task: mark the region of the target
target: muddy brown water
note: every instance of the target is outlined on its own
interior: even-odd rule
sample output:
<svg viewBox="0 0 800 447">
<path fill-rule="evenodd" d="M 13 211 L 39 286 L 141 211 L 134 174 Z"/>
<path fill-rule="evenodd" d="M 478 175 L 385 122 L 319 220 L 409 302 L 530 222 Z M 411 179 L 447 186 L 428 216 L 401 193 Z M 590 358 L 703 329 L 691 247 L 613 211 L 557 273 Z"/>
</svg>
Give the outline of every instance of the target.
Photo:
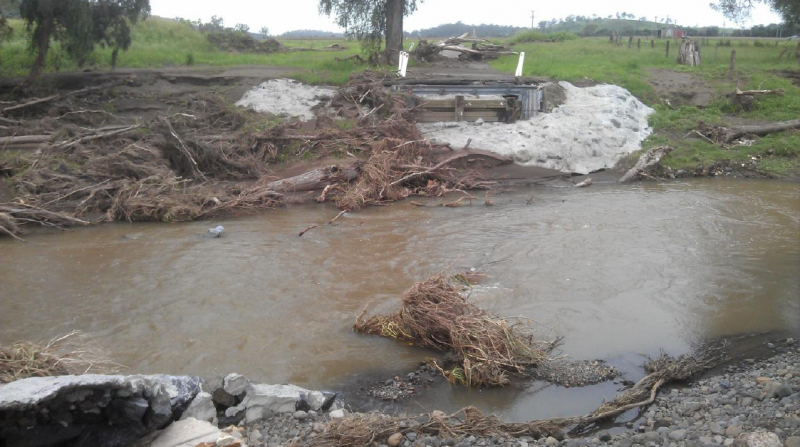
<svg viewBox="0 0 800 447">
<path fill-rule="evenodd" d="M 523 188 L 493 197 L 494 206 L 477 205 L 462 208 L 416 207 L 407 201 L 343 216 L 332 226 L 321 226 L 298 238 L 298 231 L 336 216 L 335 208 L 317 205 L 299 206 L 236 219 L 178 224 L 113 224 L 62 232 L 43 231 L 27 235 L 28 245 L 7 239 L 0 240 L 0 344 L 20 340 L 44 340 L 77 329 L 100 341 L 130 372 L 218 375 L 236 371 L 261 382 L 289 382 L 317 389 L 341 389 L 407 372 L 430 353 L 380 338 L 353 334 L 349 326 L 365 305 L 378 312 L 393 312 L 402 293 L 413 283 L 455 262 L 455 269 L 475 268 L 492 276 L 472 293 L 472 301 L 501 315 L 533 318 L 543 335 L 551 331 L 564 337 L 563 352 L 577 359 L 604 359 L 636 378 L 641 360 L 637 353 L 686 352 L 696 343 L 733 335 L 798 330 L 798 185 L 786 182 L 718 179 L 632 186 L 598 185 L 582 189 L 546 187 Z M 611 382 L 583 389 L 566 389 L 535 382 L 497 390 L 466 390 L 439 384 L 405 407 L 412 409 L 453 409 L 470 403 L 513 420 L 587 412 L 620 387 Z M 208 227 L 225 225 L 224 238 L 205 238 Z"/>
</svg>

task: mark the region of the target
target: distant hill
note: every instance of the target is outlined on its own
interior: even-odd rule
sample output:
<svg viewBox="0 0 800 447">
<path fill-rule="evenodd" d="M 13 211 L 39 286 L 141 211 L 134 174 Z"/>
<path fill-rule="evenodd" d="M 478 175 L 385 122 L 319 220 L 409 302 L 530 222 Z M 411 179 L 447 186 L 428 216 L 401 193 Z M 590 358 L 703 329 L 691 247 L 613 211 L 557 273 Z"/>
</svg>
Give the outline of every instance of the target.
<svg viewBox="0 0 800 447">
<path fill-rule="evenodd" d="M 467 33 L 476 33 L 478 37 L 508 37 L 524 30 L 528 30 L 530 28 L 511 26 L 487 24 L 474 25 L 466 24 L 460 22 L 439 25 L 435 27 L 407 32 L 404 33 L 406 37 L 420 37 L 424 38 L 437 37 L 447 37 L 458 36 Z"/>
<path fill-rule="evenodd" d="M 294 31 L 289 31 L 282 34 L 278 37 L 289 38 L 340 38 L 344 37 L 343 33 L 327 31 L 317 30 L 292 30 Z"/>
</svg>

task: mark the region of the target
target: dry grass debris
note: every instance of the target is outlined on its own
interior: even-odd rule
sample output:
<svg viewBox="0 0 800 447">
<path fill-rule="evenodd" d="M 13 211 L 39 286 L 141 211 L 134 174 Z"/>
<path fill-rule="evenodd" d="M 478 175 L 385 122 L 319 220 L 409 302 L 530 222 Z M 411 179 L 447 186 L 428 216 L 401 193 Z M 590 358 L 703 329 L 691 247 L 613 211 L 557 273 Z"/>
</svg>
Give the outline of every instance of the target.
<svg viewBox="0 0 800 447">
<path fill-rule="evenodd" d="M 121 366 L 109 360 L 108 355 L 95 343 L 89 342 L 82 338 L 80 332 L 73 332 L 68 334 L 55 338 L 44 344 L 21 342 L 15 343 L 9 346 L 0 346 L 0 384 L 31 377 L 41 377 L 61 375 L 95 373 L 111 373 L 120 371 Z"/>
<path fill-rule="evenodd" d="M 530 326 L 521 321 L 515 322 L 494 315 L 468 302 L 465 284 L 475 278 L 474 272 L 454 277 L 438 274 L 414 285 L 403 297 L 400 311 L 396 314 L 376 316 L 365 318 L 366 308 L 358 317 L 354 326 L 355 332 L 378 335 L 412 343 L 421 347 L 452 353 L 458 366 L 446 371 L 437 365 L 449 381 L 470 386 L 497 386 L 508 385 L 510 374 L 527 375 L 528 370 L 546 360 L 548 354 L 555 346 L 555 342 L 536 339 Z"/>
</svg>

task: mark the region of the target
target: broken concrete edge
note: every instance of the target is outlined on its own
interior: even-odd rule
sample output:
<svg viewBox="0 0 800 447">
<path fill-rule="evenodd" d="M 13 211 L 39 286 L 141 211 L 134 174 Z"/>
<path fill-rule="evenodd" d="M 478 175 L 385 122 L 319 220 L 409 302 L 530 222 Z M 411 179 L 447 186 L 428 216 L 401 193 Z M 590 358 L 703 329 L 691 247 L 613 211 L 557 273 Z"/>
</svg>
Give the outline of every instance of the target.
<svg viewBox="0 0 800 447">
<path fill-rule="evenodd" d="M 40 443 L 53 444 L 81 440 L 80 445 L 124 445 L 150 433 L 166 428 L 175 421 L 191 419 L 211 424 L 216 427 L 250 423 L 280 413 L 293 413 L 299 411 L 328 411 L 334 413 L 342 407 L 337 394 L 309 390 L 293 385 L 252 384 L 241 375 L 230 375 L 210 392 L 202 390 L 204 383 L 199 377 L 158 375 L 88 375 L 27 378 L 0 386 L 0 440 L 10 440 L 14 446 Z M 219 403 L 215 396 L 223 398 L 229 405 Z M 232 396 L 224 390 L 225 386 L 238 395 Z"/>
</svg>

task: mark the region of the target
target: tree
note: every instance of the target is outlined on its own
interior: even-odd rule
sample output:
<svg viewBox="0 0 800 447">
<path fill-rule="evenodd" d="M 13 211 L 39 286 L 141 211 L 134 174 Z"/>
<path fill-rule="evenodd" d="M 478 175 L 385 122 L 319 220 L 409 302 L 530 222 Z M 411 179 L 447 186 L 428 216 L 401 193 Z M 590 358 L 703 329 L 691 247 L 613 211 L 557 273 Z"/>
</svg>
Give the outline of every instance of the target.
<svg viewBox="0 0 800 447">
<path fill-rule="evenodd" d="M 234 30 L 238 32 L 244 33 L 248 33 L 250 28 L 249 29 L 249 25 L 240 23 L 234 26 Z"/>
<path fill-rule="evenodd" d="M 262 40 L 266 40 L 269 36 L 269 31 L 268 27 L 264 26 L 263 25 L 260 29 L 259 33 Z"/>
<path fill-rule="evenodd" d="M 359 39 L 363 52 L 376 52 L 380 50 L 382 39 L 385 39 L 385 48 L 389 63 L 396 64 L 399 59 L 399 52 L 403 50 L 403 18 L 416 10 L 417 0 L 319 0 L 319 12 L 328 16 L 335 15 L 337 24 L 346 30 L 344 34 Z"/>
<path fill-rule="evenodd" d="M 30 71 L 29 77 L 34 78 L 41 74 L 45 66 L 46 57 L 52 40 L 60 41 L 67 53 L 81 65 L 97 43 L 112 47 L 112 66 L 116 65 L 119 49 L 127 50 L 131 44 L 130 25 L 150 12 L 149 0 L 22 0 L 20 7 L 20 16 L 25 20 L 27 29 L 31 32 L 30 50 L 36 57 Z"/>
<path fill-rule="evenodd" d="M 590 36 L 594 35 L 597 29 L 597 25 L 596 25 L 592 23 L 588 23 L 584 26 L 582 34 L 585 36 Z"/>
<path fill-rule="evenodd" d="M 774 11 L 782 16 L 785 24 L 797 24 L 800 20 L 800 3 L 796 0 L 717 0 L 717 3 L 710 3 L 711 8 L 721 13 L 727 18 L 741 24 L 750 17 L 751 12 L 756 3 L 761 3 L 766 4 Z"/>
<path fill-rule="evenodd" d="M 6 19 L 12 19 L 19 18 L 19 8 L 20 0 L 0 0 L 0 16 L 2 16 Z"/>
<path fill-rule="evenodd" d="M 538 27 L 543 30 L 548 27 L 549 23 L 548 21 L 543 20 L 538 23 Z"/>
</svg>

